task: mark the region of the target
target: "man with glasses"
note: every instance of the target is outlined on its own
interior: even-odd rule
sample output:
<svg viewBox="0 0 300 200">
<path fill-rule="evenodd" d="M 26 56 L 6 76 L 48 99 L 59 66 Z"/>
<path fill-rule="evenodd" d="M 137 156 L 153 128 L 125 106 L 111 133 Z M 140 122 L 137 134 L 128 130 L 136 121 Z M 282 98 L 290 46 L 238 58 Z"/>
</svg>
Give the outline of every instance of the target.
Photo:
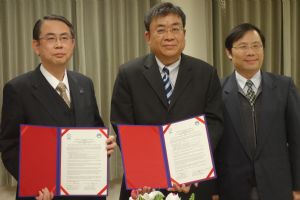
<svg viewBox="0 0 300 200">
<path fill-rule="evenodd" d="M 223 100 L 225 105 L 224 118 L 224 131 L 221 139 L 216 151 L 216 162 L 220 199 L 225 200 L 282 200 L 299 199 L 300 189 L 300 97 L 291 78 L 261 71 L 264 56 L 265 38 L 259 29 L 251 24 L 245 23 L 235 27 L 227 37 L 225 41 L 226 52 L 228 57 L 232 62 L 235 69 L 234 73 L 222 80 L 223 94 Z"/>
<path fill-rule="evenodd" d="M 83 127 L 88 126 L 104 126 L 103 122 L 99 114 L 92 81 L 87 77 L 81 74 L 67 70 L 68 63 L 73 53 L 75 42 L 74 32 L 72 24 L 65 17 L 54 15 L 44 17 L 36 22 L 33 31 L 33 37 L 32 46 L 35 53 L 40 57 L 41 63 L 35 70 L 17 77 L 5 84 L 3 91 L 3 100 L 0 139 L 0 144 L 3 162 L 7 170 L 18 180 L 19 143 L 19 125 L 24 124 L 67 127 L 74 126 L 79 126 Z M 48 190 L 53 188 L 40 188 L 38 199 L 49 199 L 54 197 Z M 112 135 L 107 140 L 107 152 L 109 156 L 112 153 L 116 144 Z M 58 197 L 54 199 L 66 199 L 70 200 L 75 199 L 85 200 L 101 199 L 94 197 Z M 41 167 L 47 163 L 41 163 Z"/>
<path fill-rule="evenodd" d="M 153 125 L 164 124 L 189 118 L 205 113 L 208 124 L 209 134 L 214 148 L 217 144 L 222 131 L 222 110 L 221 89 L 219 79 L 215 68 L 201 60 L 186 55 L 182 53 L 185 46 L 185 15 L 180 8 L 170 3 L 166 2 L 153 6 L 145 16 L 144 21 L 146 30 L 145 37 L 151 51 L 148 55 L 133 60 L 121 66 L 119 73 L 116 79 L 112 97 L 111 112 L 111 121 L 112 125 L 121 124 L 134 124 Z M 211 195 L 210 180 L 200 184 L 198 188 L 186 186 L 175 186 L 175 190 L 179 191 L 182 199 L 187 199 L 193 191 L 196 199 L 207 200 L 212 198 Z M 122 182 L 120 200 L 127 200 L 130 196 L 130 191 L 127 192 L 124 181 Z M 189 188 L 191 190 L 189 194 L 184 194 L 184 192 L 189 192 Z M 138 165 L 139 161 L 137 157 L 136 164 Z"/>
</svg>

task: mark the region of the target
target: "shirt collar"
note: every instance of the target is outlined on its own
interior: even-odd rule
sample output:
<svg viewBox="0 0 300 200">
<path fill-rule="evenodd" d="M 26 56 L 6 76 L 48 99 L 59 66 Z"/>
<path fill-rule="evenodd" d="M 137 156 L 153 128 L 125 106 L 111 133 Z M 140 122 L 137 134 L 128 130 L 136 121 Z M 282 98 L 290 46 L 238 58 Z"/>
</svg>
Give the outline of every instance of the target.
<svg viewBox="0 0 300 200">
<path fill-rule="evenodd" d="M 178 60 L 174 63 L 170 65 L 167 66 L 169 71 L 169 73 L 170 73 L 176 69 L 178 66 L 179 68 L 179 66 L 181 59 L 181 55 Z M 166 67 L 155 55 L 155 58 L 159 67 L 159 69 L 160 73 L 164 73 L 162 71 L 164 67 Z"/>
<path fill-rule="evenodd" d="M 258 89 L 261 83 L 261 71 L 259 70 L 250 80 L 252 81 L 256 90 Z M 242 89 L 245 88 L 245 85 L 248 79 L 247 79 L 240 74 L 236 71 L 235 72 L 236 79 L 239 85 Z"/>
<path fill-rule="evenodd" d="M 40 66 L 40 70 L 43 75 L 49 83 L 55 90 L 60 81 L 49 72 L 47 71 L 45 67 L 41 64 Z M 65 69 L 64 77 L 62 81 L 65 85 L 68 91 L 70 91 L 69 88 L 68 79 L 66 70 Z"/>
</svg>

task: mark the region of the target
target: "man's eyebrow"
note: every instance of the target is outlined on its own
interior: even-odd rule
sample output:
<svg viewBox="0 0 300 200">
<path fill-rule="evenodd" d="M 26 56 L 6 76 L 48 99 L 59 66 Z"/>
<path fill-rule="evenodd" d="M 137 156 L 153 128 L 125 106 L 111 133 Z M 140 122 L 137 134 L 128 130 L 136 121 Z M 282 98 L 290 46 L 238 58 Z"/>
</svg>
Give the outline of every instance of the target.
<svg viewBox="0 0 300 200">
<path fill-rule="evenodd" d="M 170 25 L 172 26 L 181 26 L 181 23 L 177 22 L 176 22 L 172 24 Z M 166 25 L 162 24 L 158 24 L 157 27 L 168 27 Z"/>
<path fill-rule="evenodd" d="M 172 26 L 176 26 L 179 25 L 177 26 L 183 25 L 181 23 L 177 22 L 176 22 L 172 24 Z"/>
<path fill-rule="evenodd" d="M 56 36 L 57 34 L 50 32 L 51 33 L 46 33 L 45 36 Z M 68 32 L 64 32 L 57 35 L 60 35 L 58 36 L 65 35 L 69 35 L 69 33 Z"/>
<path fill-rule="evenodd" d="M 239 43 L 236 45 L 247 45 L 258 44 L 262 43 L 259 41 L 255 41 L 250 43 L 244 42 Z"/>
<path fill-rule="evenodd" d="M 45 36 L 55 36 L 55 34 L 50 32 L 51 33 L 46 33 Z"/>
<path fill-rule="evenodd" d="M 157 28 L 158 26 L 158 28 L 161 27 L 166 27 L 166 25 L 162 24 L 158 24 Z"/>
</svg>

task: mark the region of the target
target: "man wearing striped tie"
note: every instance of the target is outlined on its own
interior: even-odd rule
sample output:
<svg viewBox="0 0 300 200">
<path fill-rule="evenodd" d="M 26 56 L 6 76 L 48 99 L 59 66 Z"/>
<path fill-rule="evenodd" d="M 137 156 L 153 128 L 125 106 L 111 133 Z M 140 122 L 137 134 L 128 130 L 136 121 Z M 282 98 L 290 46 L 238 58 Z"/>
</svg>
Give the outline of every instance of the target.
<svg viewBox="0 0 300 200">
<path fill-rule="evenodd" d="M 221 89 L 219 79 L 215 68 L 201 60 L 189 56 L 182 53 L 185 46 L 185 15 L 180 8 L 170 3 L 166 2 L 153 6 L 145 16 L 144 21 L 146 30 L 145 37 L 151 51 L 148 55 L 133 60 L 121 66 L 115 84 L 112 97 L 111 112 L 111 119 L 112 125 L 121 124 L 153 125 L 164 124 L 189 118 L 198 115 L 205 114 L 208 122 L 208 127 L 211 140 L 213 147 L 216 146 L 221 135 L 222 129 L 222 110 Z M 199 187 L 189 186 L 184 185 L 175 187 L 183 200 L 187 199 L 193 191 L 197 199 L 205 200 L 212 199 L 210 181 L 199 184 Z M 130 191 L 126 190 L 124 182 L 122 183 L 120 199 L 123 200 L 130 198 Z"/>
</svg>

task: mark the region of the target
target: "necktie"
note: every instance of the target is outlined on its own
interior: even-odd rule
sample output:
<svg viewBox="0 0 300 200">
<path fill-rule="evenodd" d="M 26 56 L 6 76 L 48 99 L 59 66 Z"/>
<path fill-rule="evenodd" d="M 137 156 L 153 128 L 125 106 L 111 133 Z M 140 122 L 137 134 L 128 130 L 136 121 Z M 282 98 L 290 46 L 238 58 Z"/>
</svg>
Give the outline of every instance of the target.
<svg viewBox="0 0 300 200">
<path fill-rule="evenodd" d="M 62 98 L 69 108 L 70 108 L 70 101 L 67 95 L 66 86 L 63 82 L 59 82 L 59 83 L 56 88 L 56 89 L 59 93 Z"/>
<path fill-rule="evenodd" d="M 247 80 L 246 85 L 248 87 L 246 95 L 246 97 L 250 103 L 252 107 L 254 104 L 256 96 L 254 90 L 252 88 L 253 84 L 254 85 L 252 81 L 251 80 Z"/>
<path fill-rule="evenodd" d="M 163 78 L 163 82 L 164 88 L 169 105 L 171 101 L 170 101 L 172 93 L 172 87 L 169 77 L 169 71 L 166 66 L 165 68 L 164 66 L 163 71 L 164 73 Z"/>
</svg>

